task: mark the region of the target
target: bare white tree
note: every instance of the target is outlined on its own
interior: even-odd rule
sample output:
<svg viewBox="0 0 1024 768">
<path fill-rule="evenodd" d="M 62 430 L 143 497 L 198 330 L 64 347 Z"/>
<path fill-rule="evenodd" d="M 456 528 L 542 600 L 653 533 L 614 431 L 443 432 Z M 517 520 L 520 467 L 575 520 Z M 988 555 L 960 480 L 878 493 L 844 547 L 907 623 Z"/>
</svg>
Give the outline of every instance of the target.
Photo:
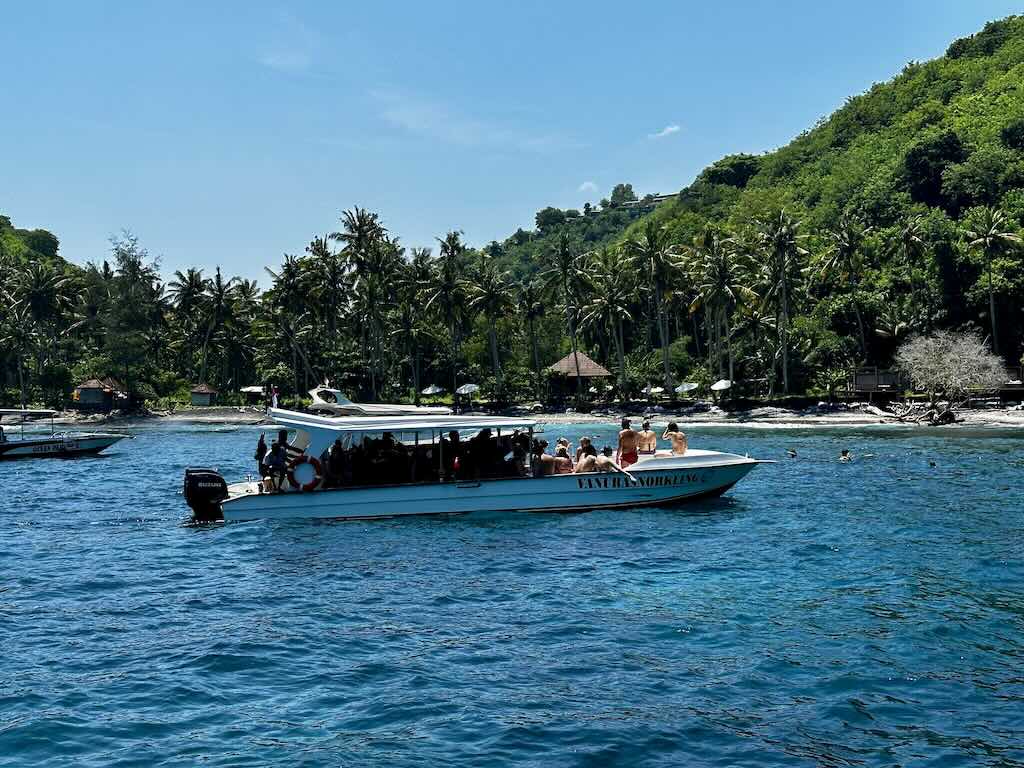
<svg viewBox="0 0 1024 768">
<path fill-rule="evenodd" d="M 978 333 L 941 331 L 928 336 L 916 336 L 911 338 L 900 347 L 896 355 L 896 362 L 908 375 L 915 387 L 928 393 L 933 407 L 940 396 L 952 401 L 963 399 L 973 392 L 987 392 L 998 389 L 1006 380 L 1006 370 L 1002 360 L 990 351 Z"/>
</svg>

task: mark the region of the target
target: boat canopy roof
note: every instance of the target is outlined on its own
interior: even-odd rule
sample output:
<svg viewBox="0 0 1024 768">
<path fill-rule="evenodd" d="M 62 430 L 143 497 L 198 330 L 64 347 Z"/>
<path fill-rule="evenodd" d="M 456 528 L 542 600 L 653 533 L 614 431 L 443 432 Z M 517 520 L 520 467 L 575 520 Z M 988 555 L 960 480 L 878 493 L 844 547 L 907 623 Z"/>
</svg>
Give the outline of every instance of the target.
<svg viewBox="0 0 1024 768">
<path fill-rule="evenodd" d="M 39 419 L 46 418 L 50 418 L 56 415 L 57 411 L 52 410 L 30 409 L 0 409 L 0 419 L 5 416 L 19 416 L 25 420 Z"/>
<path fill-rule="evenodd" d="M 275 423 L 305 431 L 318 430 L 342 433 L 389 432 L 444 432 L 454 430 L 493 428 L 528 430 L 537 424 L 535 419 L 494 416 L 419 415 L 366 417 L 328 417 L 280 409 L 270 409 L 269 414 Z"/>
</svg>

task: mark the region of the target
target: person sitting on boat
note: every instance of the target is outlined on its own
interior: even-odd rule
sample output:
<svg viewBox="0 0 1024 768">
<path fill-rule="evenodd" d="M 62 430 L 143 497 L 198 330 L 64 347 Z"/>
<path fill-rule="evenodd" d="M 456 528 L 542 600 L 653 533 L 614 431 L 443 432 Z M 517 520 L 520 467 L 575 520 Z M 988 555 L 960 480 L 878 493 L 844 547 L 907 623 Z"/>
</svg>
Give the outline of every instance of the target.
<svg viewBox="0 0 1024 768">
<path fill-rule="evenodd" d="M 651 430 L 649 420 L 644 420 L 639 436 L 637 448 L 638 456 L 642 457 L 655 455 L 657 444 L 657 436 L 655 432 Z"/>
<path fill-rule="evenodd" d="M 287 459 L 285 450 L 278 441 L 274 441 L 265 459 L 270 486 L 270 490 L 280 491 L 283 488 L 287 471 Z"/>
<path fill-rule="evenodd" d="M 548 446 L 548 441 L 542 439 L 534 443 L 533 467 L 534 477 L 548 476 L 555 473 L 555 458 L 545 453 Z"/>
<path fill-rule="evenodd" d="M 616 453 L 616 464 L 621 464 L 622 467 L 626 467 L 637 462 L 639 458 L 638 456 L 637 449 L 640 433 L 632 429 L 628 418 L 623 418 L 621 422 L 621 430 L 618 436 L 618 449 Z"/>
<path fill-rule="evenodd" d="M 571 474 L 574 468 L 571 456 L 570 456 L 567 444 L 561 444 L 556 447 L 554 459 L 554 474 Z"/>
<path fill-rule="evenodd" d="M 347 458 L 340 437 L 331 445 L 327 459 L 327 483 L 324 484 L 330 487 L 337 487 L 344 484 L 344 476 L 347 463 Z"/>
<path fill-rule="evenodd" d="M 663 434 L 662 439 L 670 440 L 672 444 L 672 456 L 681 456 L 685 454 L 688 446 L 688 440 L 686 434 L 680 431 L 676 422 L 670 422 Z"/>
<path fill-rule="evenodd" d="M 579 446 L 576 452 L 576 465 L 578 466 L 585 456 L 597 457 L 598 453 L 590 438 L 586 436 L 582 436 L 579 440 Z"/>
<path fill-rule="evenodd" d="M 463 447 L 460 441 L 460 433 L 456 430 L 451 430 L 448 434 L 447 439 L 442 436 L 441 443 L 441 448 L 444 464 L 445 477 L 448 479 L 454 479 L 456 474 L 456 463 L 461 470 L 461 459 L 463 451 Z"/>
<path fill-rule="evenodd" d="M 604 446 L 601 454 L 594 458 L 594 470 L 598 472 L 618 472 L 626 474 L 625 470 L 614 461 L 612 457 L 613 452 L 611 446 Z"/>
</svg>

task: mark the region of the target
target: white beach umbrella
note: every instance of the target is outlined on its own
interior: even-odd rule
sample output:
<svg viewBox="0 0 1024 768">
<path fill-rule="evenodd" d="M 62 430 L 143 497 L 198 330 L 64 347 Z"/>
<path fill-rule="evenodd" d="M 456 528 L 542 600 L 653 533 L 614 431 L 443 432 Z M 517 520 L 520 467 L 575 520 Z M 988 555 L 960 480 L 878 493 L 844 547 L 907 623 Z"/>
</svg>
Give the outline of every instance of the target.
<svg viewBox="0 0 1024 768">
<path fill-rule="evenodd" d="M 480 388 L 478 384 L 468 383 L 461 386 L 456 390 L 456 394 L 463 395 L 469 395 L 479 391 Z"/>
<path fill-rule="evenodd" d="M 432 384 L 421 391 L 421 394 L 426 395 L 435 395 L 443 393 L 445 391 L 444 388 L 437 385 Z"/>
<path fill-rule="evenodd" d="M 695 390 L 699 387 L 698 383 L 690 382 L 683 382 L 673 389 L 677 393 L 681 394 Z"/>
<path fill-rule="evenodd" d="M 713 391 L 724 391 L 728 389 L 732 386 L 732 380 L 721 379 L 714 383 L 710 388 Z"/>
</svg>

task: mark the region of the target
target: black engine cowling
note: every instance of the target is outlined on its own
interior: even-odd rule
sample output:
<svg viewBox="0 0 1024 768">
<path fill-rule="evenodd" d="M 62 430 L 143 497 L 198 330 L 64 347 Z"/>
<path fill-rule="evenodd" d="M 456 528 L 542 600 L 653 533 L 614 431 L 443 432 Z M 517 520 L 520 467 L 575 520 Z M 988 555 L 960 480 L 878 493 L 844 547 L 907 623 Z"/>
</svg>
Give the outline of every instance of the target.
<svg viewBox="0 0 1024 768">
<path fill-rule="evenodd" d="M 198 521 L 210 521 L 222 519 L 220 502 L 228 498 L 228 490 L 226 481 L 216 470 L 207 468 L 188 468 L 185 472 L 183 494 L 187 503 L 192 510 L 194 518 Z"/>
</svg>

